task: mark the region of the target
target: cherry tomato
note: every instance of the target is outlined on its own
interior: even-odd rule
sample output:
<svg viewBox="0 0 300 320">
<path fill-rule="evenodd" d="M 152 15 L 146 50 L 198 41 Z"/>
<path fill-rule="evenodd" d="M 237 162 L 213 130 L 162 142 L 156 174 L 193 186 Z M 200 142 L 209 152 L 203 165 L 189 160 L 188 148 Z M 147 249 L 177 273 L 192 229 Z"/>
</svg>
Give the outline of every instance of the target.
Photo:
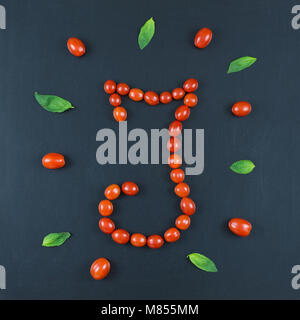
<svg viewBox="0 0 300 320">
<path fill-rule="evenodd" d="M 174 228 L 171 228 L 169 229 L 165 232 L 164 237 L 167 242 L 176 242 L 180 237 L 180 233 L 178 229 Z"/>
<path fill-rule="evenodd" d="M 43 157 L 42 162 L 43 166 L 48 169 L 57 169 L 61 168 L 65 166 L 65 160 L 63 155 L 56 153 L 50 153 L 48 154 L 47 154 Z"/>
<path fill-rule="evenodd" d="M 126 83 L 119 83 L 117 86 L 117 92 L 122 96 L 124 96 L 128 94 L 130 90 L 129 84 L 128 86 Z"/>
<path fill-rule="evenodd" d="M 181 215 L 176 219 L 175 223 L 176 227 L 181 230 L 185 230 L 189 228 L 191 221 L 190 217 L 186 215 Z"/>
<path fill-rule="evenodd" d="M 181 147 L 181 143 L 179 139 L 175 137 L 170 137 L 170 138 L 167 144 L 167 149 L 172 153 L 179 151 Z"/>
<path fill-rule="evenodd" d="M 129 94 L 129 98 L 133 100 L 134 101 L 139 101 L 143 100 L 144 96 L 144 92 L 140 89 L 134 88 L 130 90 Z"/>
<path fill-rule="evenodd" d="M 242 117 L 246 116 L 251 113 L 252 108 L 250 103 L 249 102 L 241 101 L 236 103 L 235 103 L 232 108 L 232 112 L 235 116 Z"/>
<path fill-rule="evenodd" d="M 125 182 L 124 184 L 123 182 L 122 188 L 122 192 L 127 195 L 130 196 L 134 196 L 139 193 L 139 188 L 137 184 L 133 182 Z"/>
<path fill-rule="evenodd" d="M 198 89 L 198 81 L 196 79 L 190 78 L 192 79 L 189 79 L 184 82 L 183 89 L 188 93 L 193 92 Z"/>
<path fill-rule="evenodd" d="M 115 93 L 111 95 L 109 99 L 110 104 L 115 107 L 120 106 L 121 104 L 121 98 L 119 94 L 118 94 Z"/>
<path fill-rule="evenodd" d="M 194 40 L 194 45 L 198 48 L 204 48 L 208 46 L 212 39 L 212 31 L 208 28 L 201 28 L 197 33 Z"/>
<path fill-rule="evenodd" d="M 180 205 L 182 212 L 187 215 L 190 216 L 194 214 L 196 210 L 196 206 L 193 200 L 189 198 L 186 197 L 182 199 Z"/>
<path fill-rule="evenodd" d="M 99 227 L 102 232 L 106 234 L 110 234 L 114 232 L 115 228 L 115 224 L 114 223 L 111 219 L 107 218 L 101 218 L 99 222 Z"/>
<path fill-rule="evenodd" d="M 146 103 L 152 106 L 159 104 L 159 98 L 158 94 L 152 91 L 147 91 L 144 95 L 144 99 Z"/>
<path fill-rule="evenodd" d="M 164 104 L 167 104 L 171 102 L 172 100 L 172 96 L 170 92 L 164 91 L 166 92 L 162 92 L 160 95 L 160 102 Z"/>
<path fill-rule="evenodd" d="M 110 216 L 113 212 L 113 204 L 108 200 L 103 200 L 99 203 L 98 210 L 99 208 L 99 213 L 103 216 Z"/>
<path fill-rule="evenodd" d="M 179 183 L 183 182 L 185 177 L 184 171 L 181 169 L 175 169 L 171 171 L 170 176 L 170 177 L 173 182 L 178 184 Z"/>
<path fill-rule="evenodd" d="M 198 102 L 198 98 L 195 94 L 191 93 L 190 93 L 186 95 L 184 99 L 184 104 L 189 107 L 194 107 L 196 106 Z"/>
<path fill-rule="evenodd" d="M 152 235 L 148 237 L 147 242 L 148 247 L 153 249 L 157 249 L 163 246 L 164 242 L 163 238 L 161 236 L 157 235 Z"/>
<path fill-rule="evenodd" d="M 190 193 L 190 189 L 188 185 L 187 184 L 182 182 L 183 183 L 180 183 L 176 185 L 174 190 L 176 195 L 182 198 L 188 197 Z"/>
<path fill-rule="evenodd" d="M 86 52 L 85 46 L 81 40 L 77 38 L 69 38 L 67 44 L 68 49 L 71 54 L 77 57 L 83 56 Z"/>
<path fill-rule="evenodd" d="M 179 168 L 182 164 L 182 160 L 180 156 L 179 155 L 175 153 L 176 154 L 171 154 L 169 157 L 168 162 L 169 166 L 173 169 Z"/>
<path fill-rule="evenodd" d="M 131 241 L 130 239 L 132 245 L 136 247 L 141 247 L 145 246 L 147 241 L 145 236 L 144 235 L 139 233 L 134 233 L 136 234 L 132 234 L 131 239 Z"/>
<path fill-rule="evenodd" d="M 246 220 L 239 218 L 234 218 L 230 220 L 228 225 L 230 230 L 235 234 L 241 237 L 248 237 L 252 229 L 252 227 L 251 223 Z"/>
<path fill-rule="evenodd" d="M 185 93 L 184 89 L 180 88 L 176 88 L 172 91 L 172 95 L 173 99 L 178 100 L 182 99 L 185 95 Z"/>
<path fill-rule="evenodd" d="M 127 112 L 125 108 L 123 107 L 116 107 L 115 109 L 114 107 L 113 113 L 114 119 L 118 122 L 126 121 L 127 117 Z"/>
<path fill-rule="evenodd" d="M 117 184 L 113 184 L 109 186 L 108 186 L 105 191 L 105 195 L 108 200 L 114 200 L 118 198 L 120 194 L 121 191 L 119 186 Z"/>
<path fill-rule="evenodd" d="M 126 230 L 122 229 L 116 229 L 112 234 L 112 238 L 116 243 L 121 244 L 125 244 L 129 242 L 130 236 L 130 235 Z"/>
<path fill-rule="evenodd" d="M 179 121 L 176 120 L 172 122 L 169 127 L 169 132 L 170 136 L 177 136 L 181 134 L 182 128 L 182 123 Z"/>
<path fill-rule="evenodd" d="M 107 259 L 103 258 L 99 258 L 93 263 L 90 269 L 90 273 L 92 277 L 96 280 L 101 280 L 103 279 L 109 274 L 110 270 L 110 263 Z"/>
<path fill-rule="evenodd" d="M 104 85 L 104 90 L 107 94 L 111 94 L 115 93 L 116 89 L 116 82 L 112 80 L 107 80 Z"/>
<path fill-rule="evenodd" d="M 178 107 L 175 113 L 175 118 L 179 121 L 184 121 L 188 119 L 190 115 L 190 111 L 189 107 L 185 106 L 187 105 L 183 105 L 179 107 Z"/>
</svg>

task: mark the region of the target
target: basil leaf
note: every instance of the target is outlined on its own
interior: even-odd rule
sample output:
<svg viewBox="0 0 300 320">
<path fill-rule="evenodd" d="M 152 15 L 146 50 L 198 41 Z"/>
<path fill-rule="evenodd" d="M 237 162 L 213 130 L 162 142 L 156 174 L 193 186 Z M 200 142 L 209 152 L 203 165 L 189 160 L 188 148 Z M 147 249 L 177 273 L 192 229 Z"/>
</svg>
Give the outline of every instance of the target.
<svg viewBox="0 0 300 320">
<path fill-rule="evenodd" d="M 38 94 L 36 91 L 34 95 L 39 104 L 46 110 L 50 112 L 62 113 L 63 112 L 69 109 L 75 108 L 74 107 L 70 102 L 60 97 L 52 95 L 46 95 Z"/>
<path fill-rule="evenodd" d="M 252 172 L 254 170 L 255 166 L 253 162 L 249 160 L 241 160 L 234 163 L 230 166 L 230 169 L 234 172 L 238 174 L 248 174 Z"/>
<path fill-rule="evenodd" d="M 152 17 L 141 27 L 138 39 L 138 43 L 141 50 L 143 50 L 150 42 L 154 35 L 155 31 L 155 22 Z"/>
<path fill-rule="evenodd" d="M 72 235 L 68 232 L 63 232 L 59 233 L 51 233 L 44 237 L 43 241 L 42 246 L 47 247 L 53 247 L 60 246 Z"/>
<path fill-rule="evenodd" d="M 187 256 L 192 263 L 198 268 L 204 271 L 209 272 L 218 272 L 218 270 L 213 261 L 207 257 L 201 254 L 197 253 L 192 253 Z"/>
<path fill-rule="evenodd" d="M 257 59 L 252 57 L 246 56 L 237 59 L 231 62 L 229 68 L 227 72 L 228 74 L 241 71 L 249 67 L 256 62 Z"/>
</svg>

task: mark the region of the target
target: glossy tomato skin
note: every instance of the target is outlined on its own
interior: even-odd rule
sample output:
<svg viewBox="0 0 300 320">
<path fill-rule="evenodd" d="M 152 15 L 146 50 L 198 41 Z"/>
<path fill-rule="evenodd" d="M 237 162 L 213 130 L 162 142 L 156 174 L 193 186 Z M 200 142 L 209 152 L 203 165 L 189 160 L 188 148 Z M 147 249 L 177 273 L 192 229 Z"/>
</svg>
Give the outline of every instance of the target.
<svg viewBox="0 0 300 320">
<path fill-rule="evenodd" d="M 175 118 L 179 121 L 184 121 L 188 119 L 190 115 L 190 108 L 187 106 L 185 105 L 181 105 L 183 106 L 178 107 L 175 113 Z"/>
<path fill-rule="evenodd" d="M 117 86 L 117 90 L 118 94 L 120 94 L 122 96 L 128 95 L 130 90 L 130 88 L 128 84 L 124 83 L 119 83 Z"/>
<path fill-rule="evenodd" d="M 113 184 L 109 186 L 108 186 L 105 191 L 105 195 L 108 200 L 114 200 L 118 198 L 120 194 L 121 190 L 119 186 L 117 184 Z"/>
<path fill-rule="evenodd" d="M 251 223 L 244 219 L 238 218 L 234 218 L 230 220 L 228 224 L 229 228 L 232 232 L 238 236 L 243 237 L 248 237 L 252 229 L 252 227 Z"/>
<path fill-rule="evenodd" d="M 114 119 L 118 122 L 126 121 L 127 117 L 127 112 L 125 108 L 120 106 L 115 108 L 114 107 L 113 113 Z"/>
<path fill-rule="evenodd" d="M 158 94 L 152 91 L 147 91 L 144 95 L 144 99 L 146 103 L 152 106 L 158 105 L 159 103 L 159 98 Z"/>
<path fill-rule="evenodd" d="M 186 183 L 182 182 L 183 183 L 180 183 L 176 185 L 174 190 L 176 195 L 182 198 L 188 197 L 190 193 L 190 189 L 188 185 Z"/>
<path fill-rule="evenodd" d="M 119 94 L 114 93 L 114 94 L 111 95 L 109 99 L 110 104 L 115 107 L 117 107 L 121 105 L 121 98 Z"/>
<path fill-rule="evenodd" d="M 172 154 L 169 156 L 168 163 L 170 167 L 170 168 L 175 169 L 179 168 L 182 164 L 182 159 L 179 155 L 175 153 L 176 154 Z"/>
<path fill-rule="evenodd" d="M 198 81 L 195 79 L 192 78 L 187 80 L 184 82 L 183 89 L 186 91 L 184 92 L 190 93 L 196 91 L 198 88 Z"/>
<path fill-rule="evenodd" d="M 170 138 L 167 144 L 167 149 L 172 153 L 179 151 L 181 147 L 181 143 L 179 139 L 175 137 L 170 137 Z"/>
<path fill-rule="evenodd" d="M 137 102 L 143 100 L 144 96 L 144 92 L 140 89 L 136 88 L 134 88 L 130 90 L 129 94 L 129 98 L 132 99 L 132 100 Z"/>
<path fill-rule="evenodd" d="M 181 200 L 180 207 L 183 213 L 186 215 L 190 216 L 194 214 L 196 210 L 196 206 L 193 200 L 189 198 L 186 197 Z"/>
<path fill-rule="evenodd" d="M 162 92 L 160 95 L 160 102 L 164 104 L 167 104 L 171 102 L 172 100 L 172 94 L 170 92 L 164 91 L 166 92 Z"/>
<path fill-rule="evenodd" d="M 189 107 L 194 107 L 196 106 L 198 102 L 198 98 L 197 95 L 193 94 L 194 93 L 190 93 L 186 95 L 184 99 L 184 104 Z"/>
<path fill-rule="evenodd" d="M 178 229 L 174 228 L 171 228 L 167 230 L 164 235 L 165 240 L 170 243 L 173 242 L 174 242 L 178 241 L 180 237 L 180 233 Z"/>
<path fill-rule="evenodd" d="M 138 194 L 139 190 L 139 188 L 137 184 L 133 182 L 125 182 L 124 184 L 123 182 L 122 188 L 122 192 L 125 194 L 129 196 L 134 196 Z"/>
<path fill-rule="evenodd" d="M 185 93 L 184 89 L 180 88 L 175 88 L 172 92 L 172 96 L 174 100 L 179 100 L 183 99 L 184 95 L 185 97 Z"/>
<path fill-rule="evenodd" d="M 146 245 L 147 241 L 146 237 L 142 234 L 138 233 L 134 233 L 136 234 L 132 234 L 131 239 L 130 241 L 133 246 L 138 247 L 142 247 Z"/>
<path fill-rule="evenodd" d="M 130 236 L 130 235 L 126 230 L 122 229 L 116 229 L 112 234 L 112 238 L 116 243 L 121 244 L 125 244 L 129 242 Z"/>
<path fill-rule="evenodd" d="M 104 90 L 107 94 L 111 94 L 115 93 L 116 89 L 117 86 L 115 81 L 111 80 L 107 80 L 104 85 Z"/>
<path fill-rule="evenodd" d="M 169 132 L 170 136 L 177 136 L 181 134 L 182 128 L 182 123 L 180 121 L 176 120 L 172 122 L 169 127 Z"/>
<path fill-rule="evenodd" d="M 153 249 L 157 249 L 163 246 L 164 242 L 163 238 L 161 236 L 157 235 L 152 235 L 147 238 L 147 245 L 148 247 Z"/>
<path fill-rule="evenodd" d="M 197 33 L 194 40 L 194 45 L 198 48 L 203 48 L 207 47 L 210 43 L 212 39 L 212 31 L 208 28 L 201 28 Z"/>
<path fill-rule="evenodd" d="M 179 183 L 183 182 L 185 178 L 185 174 L 183 170 L 181 169 L 175 169 L 171 171 L 170 176 L 170 177 L 173 182 L 178 184 Z"/>
<path fill-rule="evenodd" d="M 114 223 L 111 219 L 107 218 L 101 218 L 99 222 L 99 227 L 102 232 L 106 234 L 110 234 L 114 232 L 115 228 L 115 224 Z"/>
<path fill-rule="evenodd" d="M 65 166 L 65 160 L 63 155 L 56 153 L 50 153 L 48 154 L 47 154 L 43 157 L 42 162 L 43 166 L 48 169 L 57 169 L 61 168 Z"/>
<path fill-rule="evenodd" d="M 101 280 L 103 279 L 109 274 L 110 270 L 110 262 L 105 258 L 99 258 L 93 263 L 90 269 L 90 273 L 92 277 L 96 280 Z"/>
<path fill-rule="evenodd" d="M 99 213 L 103 216 L 110 216 L 113 212 L 113 204 L 108 200 L 103 200 L 99 203 L 98 210 L 99 208 Z"/>
<path fill-rule="evenodd" d="M 71 54 L 77 57 L 83 56 L 86 52 L 86 50 L 85 46 L 81 40 L 77 38 L 69 38 L 67 44 L 68 49 Z"/>
<path fill-rule="evenodd" d="M 181 230 L 187 230 L 189 228 L 191 221 L 190 217 L 187 215 L 181 215 L 176 219 L 175 223 L 176 227 Z"/>
<path fill-rule="evenodd" d="M 246 116 L 251 113 L 252 108 L 250 103 L 245 101 L 242 101 L 235 103 L 232 108 L 232 112 L 234 115 L 238 117 L 242 117 Z"/>
</svg>

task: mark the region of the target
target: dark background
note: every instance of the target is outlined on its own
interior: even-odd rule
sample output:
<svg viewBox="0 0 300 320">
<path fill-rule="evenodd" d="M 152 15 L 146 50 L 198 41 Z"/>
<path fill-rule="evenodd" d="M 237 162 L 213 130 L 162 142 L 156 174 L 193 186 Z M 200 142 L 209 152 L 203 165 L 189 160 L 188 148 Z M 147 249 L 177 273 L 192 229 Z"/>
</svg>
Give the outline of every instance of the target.
<svg viewBox="0 0 300 320">
<path fill-rule="evenodd" d="M 7 290 L 0 292 L 0 299 L 299 299 L 300 293 L 291 288 L 291 266 L 300 263 L 299 142 L 300 93 L 299 88 L 300 31 L 291 28 L 291 9 L 298 1 L 275 0 L 227 1 L 207 0 L 165 1 L 27 0 L 1 0 L 7 11 L 7 30 L 0 30 L 0 180 L 0 263 L 7 269 Z M 95 139 L 97 131 L 102 128 L 118 129 L 102 85 L 108 79 L 126 82 L 132 86 L 158 91 L 169 90 L 180 85 L 190 76 L 199 79 L 199 105 L 192 110 L 192 116 L 185 124 L 185 128 L 205 128 L 205 172 L 201 175 L 186 178 L 192 189 L 191 196 L 198 204 L 198 212 L 192 218 L 192 226 L 176 244 L 166 245 L 158 251 L 118 245 L 99 231 L 97 206 L 107 185 L 131 180 L 140 184 L 141 194 L 134 199 L 123 197 L 114 202 L 116 208 L 113 218 L 119 226 L 148 234 L 162 232 L 172 224 L 179 213 L 179 201 L 174 195 L 168 167 L 161 165 L 99 166 L 95 157 L 98 144 Z M 154 108 L 124 100 L 124 105 L 128 110 L 129 129 L 138 128 L 150 129 L 167 127 L 179 102 Z M 35 102 L 33 91 L 59 95 L 71 101 L 77 108 L 63 114 L 53 114 L 45 111 Z M 214 260 L 219 270 L 215 275 L 199 271 L 184 257 L 191 252 L 200 252 Z M 242 217 L 252 222 L 254 227 L 250 238 L 238 238 L 228 231 L 226 224 L 231 217 Z M 156 34 L 148 47 L 140 52 L 137 43 L 137 36 L 140 28 L 152 15 L 156 22 Z M 112 266 L 110 275 L 104 281 L 94 281 L 89 274 L 90 264 L 99 257 L 109 258 Z M 41 164 L 42 155 L 58 151 L 66 156 L 68 165 L 59 171 L 45 170 Z M 239 73 L 226 75 L 229 61 L 244 55 L 256 56 L 259 61 L 252 67 Z M 46 233 L 68 231 L 74 236 L 59 248 L 42 248 L 41 243 Z M 196 31 L 205 26 L 214 31 L 213 42 L 204 50 L 198 50 L 192 45 Z M 87 46 L 87 55 L 79 59 L 70 55 L 66 48 L 66 40 L 72 36 L 81 38 Z M 232 162 L 250 158 L 256 165 L 255 171 L 247 176 L 236 175 L 228 169 Z M 240 119 L 233 117 L 230 111 L 231 104 L 240 100 L 250 101 L 253 106 L 252 115 Z"/>
</svg>

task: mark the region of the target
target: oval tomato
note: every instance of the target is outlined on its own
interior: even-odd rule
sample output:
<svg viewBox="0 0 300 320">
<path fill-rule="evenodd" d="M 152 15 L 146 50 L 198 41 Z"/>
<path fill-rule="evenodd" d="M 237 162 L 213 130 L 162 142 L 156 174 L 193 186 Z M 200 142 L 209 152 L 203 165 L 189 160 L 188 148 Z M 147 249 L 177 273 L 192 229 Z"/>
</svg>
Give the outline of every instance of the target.
<svg viewBox="0 0 300 320">
<path fill-rule="evenodd" d="M 103 279 L 109 274 L 110 270 L 110 263 L 107 259 L 103 258 L 99 258 L 93 263 L 90 269 L 90 273 L 92 277 L 96 280 L 101 280 Z"/>
<path fill-rule="evenodd" d="M 124 96 L 128 94 L 130 90 L 129 84 L 128 86 L 126 83 L 119 83 L 117 86 L 117 91 L 120 95 Z"/>
<path fill-rule="evenodd" d="M 172 153 L 179 151 L 181 147 L 181 143 L 179 139 L 175 137 L 170 137 L 170 138 L 167 144 L 167 149 Z"/>
<path fill-rule="evenodd" d="M 189 107 L 194 107 L 196 106 L 198 102 L 198 98 L 195 94 L 191 93 L 190 93 L 186 95 L 184 99 L 184 104 Z"/>
<path fill-rule="evenodd" d="M 246 220 L 239 218 L 234 218 L 229 221 L 228 225 L 231 231 L 235 234 L 241 237 L 248 237 L 252 229 L 252 227 L 251 223 Z"/>
<path fill-rule="evenodd" d="M 56 153 L 49 153 L 43 157 L 42 162 L 43 166 L 48 169 L 57 169 L 61 168 L 65 166 L 65 160 L 63 155 Z"/>
<path fill-rule="evenodd" d="M 140 89 L 136 88 L 134 88 L 130 90 L 129 94 L 129 98 L 133 100 L 134 101 L 139 101 L 143 100 L 144 96 L 144 92 Z"/>
<path fill-rule="evenodd" d="M 114 94 L 111 95 L 109 99 L 110 104 L 115 107 L 117 107 L 121 105 L 121 98 L 119 94 L 114 93 Z"/>
<path fill-rule="evenodd" d="M 134 233 L 136 234 L 132 234 L 131 239 L 131 244 L 136 247 L 141 247 L 145 246 L 147 241 L 145 236 L 144 235 L 139 233 Z"/>
<path fill-rule="evenodd" d="M 159 98 L 158 94 L 152 91 L 147 91 L 144 95 L 144 99 L 146 103 L 152 106 L 159 104 Z"/>
<path fill-rule="evenodd" d="M 180 205 L 182 212 L 187 215 L 190 216 L 194 214 L 196 210 L 196 206 L 193 200 L 189 198 L 186 197 L 182 199 Z"/>
<path fill-rule="evenodd" d="M 113 212 L 113 204 L 108 200 L 103 200 L 99 203 L 98 210 L 99 208 L 99 213 L 103 216 L 110 216 Z"/>
<path fill-rule="evenodd" d="M 126 121 L 127 117 L 127 112 L 125 108 L 123 107 L 115 107 L 113 113 L 114 119 L 118 122 Z"/>
<path fill-rule="evenodd" d="M 246 116 L 251 113 L 252 108 L 250 103 L 245 101 L 241 101 L 236 103 L 235 103 L 232 108 L 232 112 L 235 116 L 242 117 Z"/>
<path fill-rule="evenodd" d="M 190 217 L 186 215 L 181 215 L 176 219 L 175 223 L 176 227 L 181 230 L 185 230 L 189 228 L 191 221 Z"/>
<path fill-rule="evenodd" d="M 164 242 L 163 238 L 161 236 L 157 235 L 152 235 L 148 237 L 147 242 L 148 247 L 153 249 L 157 249 L 163 246 Z"/>
<path fill-rule="evenodd" d="M 126 230 L 122 229 L 116 229 L 112 234 L 112 238 L 116 243 L 120 244 L 124 244 L 128 243 L 129 239 L 130 239 L 130 235 Z"/>
<path fill-rule="evenodd" d="M 170 136 L 177 136 L 181 134 L 182 128 L 182 123 L 180 121 L 176 120 L 172 122 L 169 127 L 169 132 Z"/>
<path fill-rule="evenodd" d="M 99 222 L 99 227 L 102 232 L 106 234 L 111 234 L 115 229 L 115 225 L 113 221 L 111 219 L 107 218 L 101 218 Z"/>
<path fill-rule="evenodd" d="M 109 186 L 108 186 L 105 191 L 105 195 L 108 200 L 114 200 L 118 198 L 120 194 L 121 190 L 119 186 L 117 184 L 113 184 Z"/>
<path fill-rule="evenodd" d="M 171 154 L 168 160 L 168 162 L 169 166 L 173 169 L 179 168 L 182 164 L 182 159 L 179 155 L 175 153 L 176 154 Z"/>
<path fill-rule="evenodd" d="M 197 33 L 194 40 L 194 45 L 198 48 L 204 48 L 208 46 L 212 39 L 212 31 L 208 28 L 201 28 Z"/>
<path fill-rule="evenodd" d="M 77 57 L 83 56 L 86 52 L 85 46 L 81 40 L 77 38 L 69 38 L 67 44 L 69 52 L 73 55 Z"/>
<path fill-rule="evenodd" d="M 187 80 L 184 83 L 183 88 L 185 91 L 185 92 L 189 93 L 194 91 L 198 89 L 198 81 L 195 79 L 192 78 Z"/>
<path fill-rule="evenodd" d="M 185 105 L 181 105 L 183 106 L 178 107 L 175 113 L 175 118 L 179 121 L 184 121 L 188 119 L 190 115 L 190 108 L 187 106 Z"/>
<path fill-rule="evenodd" d="M 181 169 L 175 169 L 171 171 L 170 176 L 170 177 L 173 182 L 178 184 L 179 183 L 183 182 L 185 177 L 184 171 Z"/>
<path fill-rule="evenodd" d="M 185 93 L 184 89 L 180 88 L 176 88 L 172 91 L 172 95 L 173 99 L 178 100 L 182 99 L 185 95 Z"/>
<path fill-rule="evenodd" d="M 167 104 L 171 102 L 172 100 L 172 96 L 170 92 L 164 91 L 166 92 L 162 92 L 160 95 L 160 102 L 164 104 Z"/>
<path fill-rule="evenodd" d="M 165 240 L 170 243 L 172 242 L 176 242 L 180 237 L 180 233 L 178 229 L 174 228 L 171 228 L 167 230 L 164 235 Z"/>
<path fill-rule="evenodd" d="M 137 184 L 133 182 L 125 182 L 124 184 L 123 182 L 122 188 L 122 192 L 125 194 L 129 196 L 134 196 L 138 194 L 139 190 L 139 188 Z"/>
<path fill-rule="evenodd" d="M 116 90 L 116 82 L 112 80 L 107 80 L 104 85 L 104 91 L 108 94 L 113 94 Z"/>
<path fill-rule="evenodd" d="M 176 185 L 174 190 L 176 195 L 182 198 L 188 197 L 189 193 L 190 195 L 190 190 L 189 186 L 185 183 L 181 182 L 183 183 L 180 183 Z"/>
</svg>

